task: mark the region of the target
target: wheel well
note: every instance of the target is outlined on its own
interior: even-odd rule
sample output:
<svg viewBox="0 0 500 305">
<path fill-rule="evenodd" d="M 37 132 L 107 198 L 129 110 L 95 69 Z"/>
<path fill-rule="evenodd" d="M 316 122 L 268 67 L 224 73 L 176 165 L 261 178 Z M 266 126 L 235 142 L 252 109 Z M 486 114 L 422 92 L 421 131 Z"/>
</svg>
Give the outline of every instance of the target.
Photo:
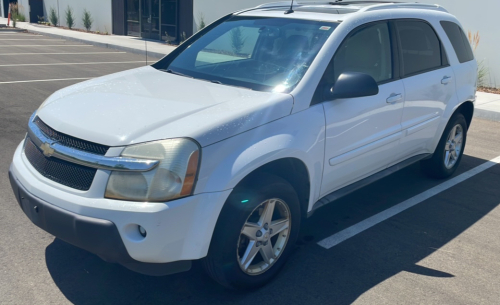
<svg viewBox="0 0 500 305">
<path fill-rule="evenodd" d="M 301 207 L 301 214 L 306 218 L 309 201 L 310 191 L 310 180 L 307 168 L 301 160 L 294 158 L 285 158 L 270 162 L 258 168 L 246 176 L 238 185 L 241 185 L 258 178 L 258 176 L 264 173 L 271 174 L 278 176 L 290 183 L 297 193 Z"/>
<path fill-rule="evenodd" d="M 469 128 L 471 124 L 473 116 L 474 110 L 474 105 L 471 101 L 467 101 L 460 105 L 455 112 L 456 113 L 462 113 L 464 116 L 466 120 L 467 124 L 467 128 Z"/>
</svg>

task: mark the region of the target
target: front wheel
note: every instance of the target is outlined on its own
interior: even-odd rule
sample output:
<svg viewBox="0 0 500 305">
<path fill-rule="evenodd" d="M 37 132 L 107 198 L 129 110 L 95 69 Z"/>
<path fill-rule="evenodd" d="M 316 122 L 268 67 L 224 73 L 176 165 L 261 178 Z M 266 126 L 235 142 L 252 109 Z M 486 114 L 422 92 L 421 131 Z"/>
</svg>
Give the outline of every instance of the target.
<svg viewBox="0 0 500 305">
<path fill-rule="evenodd" d="M 467 134 L 467 123 L 464 117 L 461 113 L 453 115 L 445 129 L 436 150 L 431 159 L 425 160 L 421 162 L 422 169 L 426 175 L 436 178 L 446 178 L 452 175 L 458 167 L 462 158 L 466 142 Z"/>
<path fill-rule="evenodd" d="M 288 257 L 298 237 L 301 216 L 298 197 L 292 186 L 282 178 L 272 175 L 263 175 L 251 182 L 236 188 L 228 199 L 222 211 L 215 229 L 208 255 L 203 261 L 205 269 L 210 276 L 225 287 L 236 289 L 256 288 L 269 282 L 279 271 Z"/>
</svg>

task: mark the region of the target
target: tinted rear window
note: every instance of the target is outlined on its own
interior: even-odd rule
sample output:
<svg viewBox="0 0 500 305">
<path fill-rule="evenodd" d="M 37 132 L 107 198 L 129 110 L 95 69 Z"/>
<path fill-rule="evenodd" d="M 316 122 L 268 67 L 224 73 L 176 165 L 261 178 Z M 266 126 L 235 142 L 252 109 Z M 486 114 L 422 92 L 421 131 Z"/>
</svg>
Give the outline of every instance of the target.
<svg viewBox="0 0 500 305">
<path fill-rule="evenodd" d="M 441 24 L 451 42 L 456 53 L 460 63 L 468 62 L 474 59 L 474 56 L 469 42 L 465 34 L 461 28 L 455 23 L 446 21 L 442 21 Z"/>
<path fill-rule="evenodd" d="M 443 55 L 440 41 L 432 27 L 427 23 L 419 21 L 398 21 L 397 26 L 401 49 L 401 53 L 403 65 L 403 72 L 404 76 L 412 75 L 440 68 L 446 64 L 443 60 L 444 56 Z"/>
</svg>

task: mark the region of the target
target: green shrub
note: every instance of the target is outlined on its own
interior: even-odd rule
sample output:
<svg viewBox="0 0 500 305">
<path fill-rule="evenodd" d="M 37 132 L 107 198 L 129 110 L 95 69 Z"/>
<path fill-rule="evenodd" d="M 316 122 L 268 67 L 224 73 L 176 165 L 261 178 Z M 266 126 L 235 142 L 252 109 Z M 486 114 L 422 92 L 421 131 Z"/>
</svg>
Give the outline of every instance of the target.
<svg viewBox="0 0 500 305">
<path fill-rule="evenodd" d="M 92 27 L 93 20 L 90 12 L 85 9 L 83 15 L 82 22 L 86 30 L 89 31 Z"/>
<path fill-rule="evenodd" d="M 477 60 L 478 65 L 477 84 L 478 87 L 487 87 L 488 85 L 489 68 L 485 64 L 484 60 Z M 476 51 L 479 45 L 481 38 L 479 32 L 474 33 L 473 35 L 471 31 L 468 31 L 468 38 L 474 53 L 476 53 Z"/>
<path fill-rule="evenodd" d="M 233 50 L 235 54 L 237 54 L 241 53 L 241 51 L 245 43 L 247 37 L 243 37 L 242 34 L 240 27 L 236 28 L 232 29 L 230 33 L 231 45 Z"/>
<path fill-rule="evenodd" d="M 25 15 L 24 14 L 20 12 L 20 6 L 16 4 L 12 4 L 11 7 L 11 13 L 13 25 L 13 27 L 16 27 L 17 21 L 24 22 L 26 21 Z"/>
<path fill-rule="evenodd" d="M 49 20 L 52 24 L 52 25 L 57 26 L 58 24 L 58 16 L 56 10 L 52 7 L 51 9 L 50 7 Z"/>
<path fill-rule="evenodd" d="M 66 23 L 69 29 L 72 29 L 75 23 L 75 21 L 73 11 L 69 5 L 65 11 Z"/>
<path fill-rule="evenodd" d="M 201 30 L 206 27 L 205 18 L 203 13 L 200 13 L 199 18 L 199 23 L 198 30 Z"/>
</svg>

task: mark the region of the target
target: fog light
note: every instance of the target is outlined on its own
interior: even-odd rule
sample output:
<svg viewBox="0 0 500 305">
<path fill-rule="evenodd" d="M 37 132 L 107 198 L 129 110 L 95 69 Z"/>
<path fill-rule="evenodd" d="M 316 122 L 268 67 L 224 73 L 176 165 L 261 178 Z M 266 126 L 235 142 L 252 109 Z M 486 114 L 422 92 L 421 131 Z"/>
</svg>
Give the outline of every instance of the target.
<svg viewBox="0 0 500 305">
<path fill-rule="evenodd" d="M 145 229 L 141 226 L 139 224 L 138 228 L 139 232 L 141 235 L 141 236 L 146 237 L 147 233 Z"/>
</svg>

